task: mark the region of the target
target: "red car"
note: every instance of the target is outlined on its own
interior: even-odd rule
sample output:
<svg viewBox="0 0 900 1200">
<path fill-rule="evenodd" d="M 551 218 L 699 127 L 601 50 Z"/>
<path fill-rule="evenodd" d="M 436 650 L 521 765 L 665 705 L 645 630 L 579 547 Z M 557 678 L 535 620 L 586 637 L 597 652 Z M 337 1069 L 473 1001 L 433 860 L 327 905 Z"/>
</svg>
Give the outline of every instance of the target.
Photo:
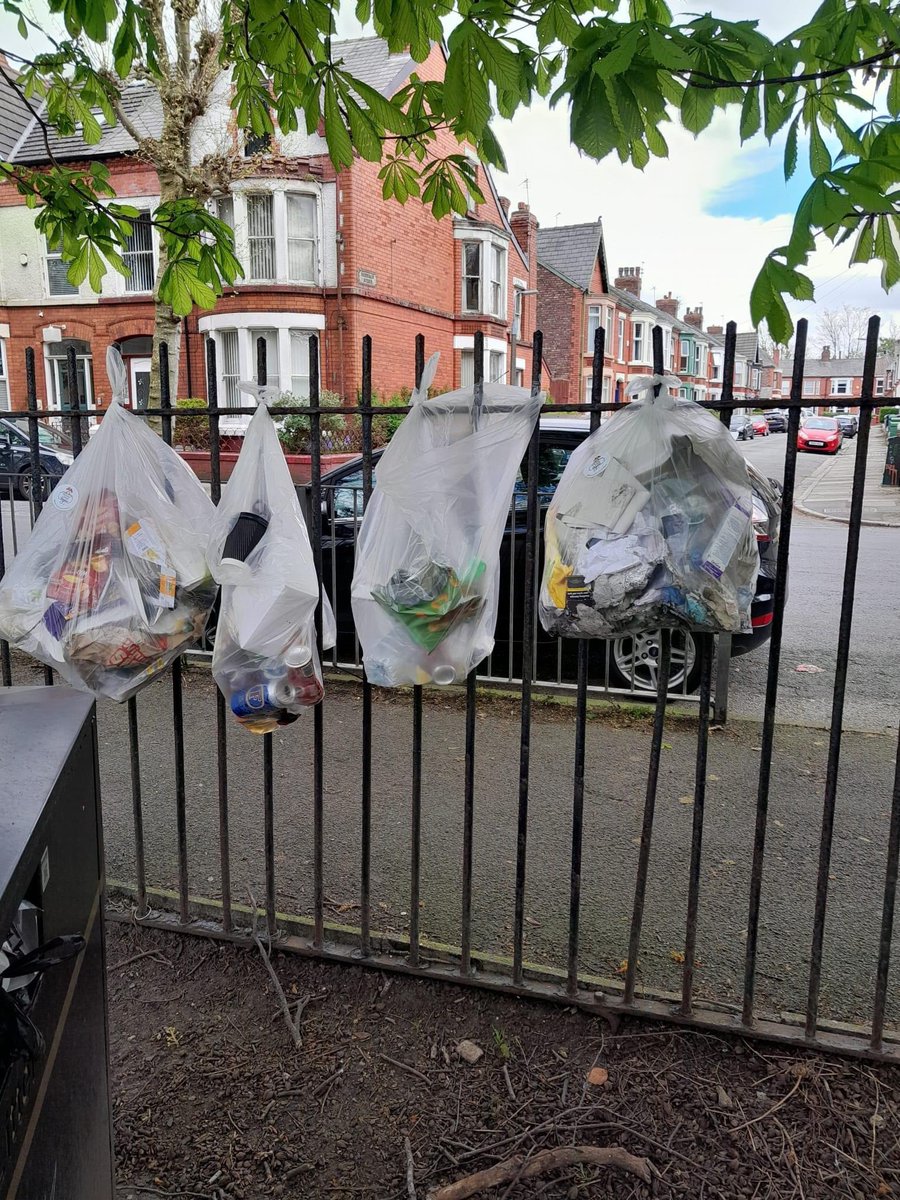
<svg viewBox="0 0 900 1200">
<path fill-rule="evenodd" d="M 770 430 L 766 417 L 763 415 L 756 415 L 751 418 L 751 422 L 756 436 L 769 436 Z"/>
<path fill-rule="evenodd" d="M 843 433 L 837 420 L 833 418 L 814 416 L 806 419 L 799 430 L 798 435 L 797 447 L 798 451 L 816 451 L 835 454 L 839 451 L 843 440 Z"/>
</svg>

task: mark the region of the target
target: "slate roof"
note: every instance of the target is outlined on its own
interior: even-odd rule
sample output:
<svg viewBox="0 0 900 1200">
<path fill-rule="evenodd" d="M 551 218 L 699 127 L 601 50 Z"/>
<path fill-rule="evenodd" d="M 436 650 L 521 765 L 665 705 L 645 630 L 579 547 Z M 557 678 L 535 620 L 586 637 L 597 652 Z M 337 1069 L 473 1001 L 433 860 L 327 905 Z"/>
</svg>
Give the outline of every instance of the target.
<svg viewBox="0 0 900 1200">
<path fill-rule="evenodd" d="M 334 43 L 332 50 L 335 60 L 342 59 L 345 69 L 388 97 L 397 91 L 416 65 L 408 53 L 390 54 L 386 42 L 379 38 L 363 38 Z M 119 124 L 105 131 L 99 143 L 88 147 L 78 135 L 64 137 L 50 129 L 48 136 L 53 153 L 60 160 L 105 157 L 134 151 L 136 144 Z M 144 81 L 135 81 L 127 86 L 123 94 L 123 107 L 140 132 L 147 137 L 158 137 L 162 130 L 162 109 L 158 94 L 152 84 Z M 15 157 L 18 162 L 47 162 L 47 153 L 42 130 L 38 122 L 31 117 L 29 130 L 21 143 Z M 4 131 L 0 106 L 0 140 Z"/>
<path fill-rule="evenodd" d="M 773 366 L 774 362 L 770 355 L 760 345 L 758 335 L 756 331 L 738 333 L 736 337 L 736 356 L 763 366 Z"/>
<path fill-rule="evenodd" d="M 864 358 L 860 356 L 841 359 L 822 360 L 818 359 L 808 359 L 804 366 L 804 378 L 851 378 L 863 376 Z M 879 356 L 876 360 L 875 377 L 885 376 L 892 360 L 885 356 Z M 785 378 L 791 377 L 793 370 L 793 359 L 786 358 L 781 361 L 781 371 Z"/>
<path fill-rule="evenodd" d="M 704 331 L 677 318 L 673 318 L 671 314 L 636 296 L 627 290 L 612 287 L 607 290 L 616 300 L 637 310 L 643 312 L 674 326 L 679 332 L 702 338 L 704 342 L 716 340 L 708 335 Z"/>
<path fill-rule="evenodd" d="M 0 76 L 0 160 L 7 160 L 32 118 L 27 106 L 17 91 L 11 87 L 4 76 Z M 4 69 L 6 74 L 15 75 L 16 71 L 7 64 Z"/>
<path fill-rule="evenodd" d="M 602 254 L 602 224 L 600 220 L 590 223 L 537 229 L 537 250 L 539 263 L 561 276 L 583 291 L 588 293 L 594 267 L 598 254 Z"/>
</svg>

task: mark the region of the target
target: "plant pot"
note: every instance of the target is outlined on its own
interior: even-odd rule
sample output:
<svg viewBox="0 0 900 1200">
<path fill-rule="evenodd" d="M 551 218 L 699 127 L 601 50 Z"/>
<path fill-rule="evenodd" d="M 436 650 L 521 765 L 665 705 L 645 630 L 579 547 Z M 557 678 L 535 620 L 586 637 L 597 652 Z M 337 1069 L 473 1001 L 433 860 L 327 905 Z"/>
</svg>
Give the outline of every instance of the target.
<svg viewBox="0 0 900 1200">
<path fill-rule="evenodd" d="M 312 474 L 312 457 L 307 454 L 285 454 L 292 480 L 299 487 L 310 483 Z M 209 482 L 211 478 L 211 457 L 209 451 L 179 450 L 179 455 L 192 469 L 202 482 Z M 323 475 L 334 468 L 359 457 L 356 453 L 322 453 L 321 458 L 321 471 Z M 227 481 L 230 477 L 238 458 L 238 452 L 231 450 L 221 450 L 220 455 L 220 475 L 222 482 Z"/>
</svg>

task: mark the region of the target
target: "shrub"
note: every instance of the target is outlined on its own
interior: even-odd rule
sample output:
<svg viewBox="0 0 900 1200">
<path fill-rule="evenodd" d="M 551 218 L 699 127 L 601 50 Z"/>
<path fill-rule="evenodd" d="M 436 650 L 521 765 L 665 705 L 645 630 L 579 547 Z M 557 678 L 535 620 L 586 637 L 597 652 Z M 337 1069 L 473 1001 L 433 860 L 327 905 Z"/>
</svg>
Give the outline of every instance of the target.
<svg viewBox="0 0 900 1200">
<path fill-rule="evenodd" d="M 894 415 L 900 412 L 900 407 L 896 406 L 882 406 L 878 412 L 878 422 L 883 423 L 886 417 L 890 415 Z"/>
<path fill-rule="evenodd" d="M 278 435 L 282 446 L 287 453 L 298 454 L 309 454 L 311 446 L 311 418 L 308 412 L 310 402 L 308 397 L 301 397 L 285 392 L 277 399 L 276 406 L 297 409 L 296 415 L 292 413 L 277 420 Z M 330 438 L 334 440 L 346 427 L 344 418 L 340 413 L 331 414 L 323 413 L 320 417 L 320 430 L 323 443 L 327 443 Z M 319 408 L 339 408 L 343 406 L 342 398 L 336 393 L 323 389 L 319 396 Z"/>
<path fill-rule="evenodd" d="M 209 418 L 206 414 L 207 401 L 197 398 L 183 398 L 176 401 L 177 414 L 174 424 L 173 441 L 185 450 L 210 451 L 210 442 Z M 189 415 L 192 410 L 203 410 L 196 415 Z"/>
</svg>

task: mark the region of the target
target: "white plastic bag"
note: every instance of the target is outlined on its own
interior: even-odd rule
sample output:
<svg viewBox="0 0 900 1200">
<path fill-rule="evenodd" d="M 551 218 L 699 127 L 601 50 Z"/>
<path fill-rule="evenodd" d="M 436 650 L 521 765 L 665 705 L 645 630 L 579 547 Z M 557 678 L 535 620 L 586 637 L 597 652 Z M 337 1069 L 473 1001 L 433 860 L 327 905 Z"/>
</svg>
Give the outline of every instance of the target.
<svg viewBox="0 0 900 1200">
<path fill-rule="evenodd" d="M 267 404 L 273 397 L 272 390 L 241 382 L 240 387 L 261 401 L 249 424 L 238 460 L 216 512 L 207 550 L 211 571 L 222 586 L 220 611 L 213 656 L 213 675 L 235 718 L 252 732 L 264 733 L 295 721 L 302 710 L 319 702 L 324 694 L 321 666 L 316 644 L 315 612 L 321 594 L 306 525 Z M 322 596 L 323 649 L 335 645 L 335 622 L 326 596 Z"/>
<path fill-rule="evenodd" d="M 473 387 L 425 399 L 438 360 L 436 355 L 428 363 L 419 388 L 411 397 L 412 408 L 378 462 L 376 485 L 362 522 L 352 585 L 352 608 L 369 681 L 384 686 L 460 681 L 492 651 L 499 577 L 499 548 L 508 516 L 517 471 L 542 405 L 524 389 L 485 383 L 481 408 L 476 409 Z"/>
<path fill-rule="evenodd" d="M 113 402 L 93 437 L 50 495 L 28 541 L 0 583 L 0 636 L 58 671 L 71 684 L 121 702 L 135 693 L 201 636 L 217 590 L 205 562 L 204 545 L 215 508 L 191 470 L 142 419 Z"/>
<path fill-rule="evenodd" d="M 640 397 L 600 426 L 571 456 L 550 505 L 545 523 L 545 564 L 540 599 L 540 617 L 545 630 L 562 636 L 608 638 L 665 628 L 737 633 L 750 630 L 750 608 L 759 567 L 750 481 L 746 463 L 717 415 L 692 402 L 668 395 L 668 387 L 680 384 L 674 377 L 647 376 L 631 383 Z"/>
</svg>

